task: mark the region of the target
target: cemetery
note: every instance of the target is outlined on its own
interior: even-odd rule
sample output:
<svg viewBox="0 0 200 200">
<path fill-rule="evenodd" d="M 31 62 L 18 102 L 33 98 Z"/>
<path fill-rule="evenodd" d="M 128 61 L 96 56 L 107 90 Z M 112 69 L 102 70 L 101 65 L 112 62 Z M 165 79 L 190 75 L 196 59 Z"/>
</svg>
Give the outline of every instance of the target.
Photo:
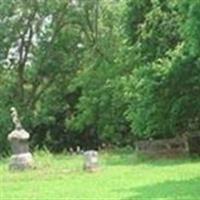
<svg viewBox="0 0 200 200">
<path fill-rule="evenodd" d="M 8 139 L 12 148 L 12 156 L 8 159 L 3 159 L 0 165 L 1 180 L 0 185 L 2 199 L 32 199 L 45 199 L 49 200 L 56 199 L 128 199 L 143 199 L 150 198 L 165 199 L 166 197 L 170 199 L 199 199 L 199 193 L 198 187 L 199 183 L 199 165 L 200 160 L 191 157 L 189 149 L 189 143 L 186 137 L 160 140 L 145 140 L 136 142 L 135 152 L 133 149 L 101 149 L 99 152 L 95 150 L 81 151 L 79 146 L 75 150 L 71 149 L 67 152 L 58 155 L 54 155 L 47 151 L 41 151 L 35 152 L 33 157 L 29 149 L 29 141 L 30 135 L 23 127 L 21 123 L 16 109 L 12 106 L 11 111 L 12 120 L 15 126 L 13 131 L 8 135 Z M 155 188 L 158 188 L 158 192 Z"/>
<path fill-rule="evenodd" d="M 163 200 L 200 200 L 200 37 L 200 0 L 194 0 L 42 0 L 0 0 L 0 122 L 0 200 Z"/>
</svg>

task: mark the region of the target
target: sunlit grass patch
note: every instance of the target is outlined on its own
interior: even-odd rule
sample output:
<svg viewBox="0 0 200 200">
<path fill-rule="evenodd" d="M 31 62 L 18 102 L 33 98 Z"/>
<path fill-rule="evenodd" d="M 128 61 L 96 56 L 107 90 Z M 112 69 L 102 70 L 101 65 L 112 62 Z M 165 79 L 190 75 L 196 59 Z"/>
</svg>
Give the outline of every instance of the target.
<svg viewBox="0 0 200 200">
<path fill-rule="evenodd" d="M 99 155 L 100 158 L 101 170 L 95 173 L 90 173 L 84 172 L 82 168 L 83 164 L 83 160 L 82 155 L 68 155 L 70 154 L 54 155 L 43 152 L 38 152 L 33 155 L 36 163 L 36 169 L 19 172 L 8 172 L 8 158 L 0 163 L 0 196 L 2 200 L 55 200 L 60 199 L 64 200 L 85 199 L 93 200 L 100 199 L 123 199 L 121 200 L 160 199 L 170 200 L 177 199 L 189 199 L 193 200 L 200 199 L 200 163 L 198 159 L 194 160 L 189 159 L 175 160 L 146 160 L 138 158 L 133 152 L 104 152 Z"/>
</svg>

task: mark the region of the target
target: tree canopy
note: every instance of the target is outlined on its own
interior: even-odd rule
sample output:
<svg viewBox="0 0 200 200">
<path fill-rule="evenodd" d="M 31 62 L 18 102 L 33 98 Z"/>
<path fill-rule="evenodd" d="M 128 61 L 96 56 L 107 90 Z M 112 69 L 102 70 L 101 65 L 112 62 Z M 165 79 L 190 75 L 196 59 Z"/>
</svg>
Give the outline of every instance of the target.
<svg viewBox="0 0 200 200">
<path fill-rule="evenodd" d="M 133 145 L 136 139 L 147 138 L 165 138 L 188 132 L 193 132 L 199 130 L 200 110 L 200 31 L 200 4 L 198 0 L 183 1 L 173 0 L 169 1 L 165 0 L 62 0 L 0 0 L 0 13 L 1 17 L 0 26 L 0 89 L 1 93 L 0 106 L 1 113 L 0 126 L 0 154 L 8 152 L 7 136 L 12 127 L 9 110 L 13 105 L 17 108 L 21 117 L 23 126 L 31 133 L 31 141 L 32 147 L 41 148 L 46 146 L 53 151 L 59 151 L 79 145 L 83 148 L 96 147 L 103 143 L 109 143 L 121 146 L 128 145 Z"/>
</svg>

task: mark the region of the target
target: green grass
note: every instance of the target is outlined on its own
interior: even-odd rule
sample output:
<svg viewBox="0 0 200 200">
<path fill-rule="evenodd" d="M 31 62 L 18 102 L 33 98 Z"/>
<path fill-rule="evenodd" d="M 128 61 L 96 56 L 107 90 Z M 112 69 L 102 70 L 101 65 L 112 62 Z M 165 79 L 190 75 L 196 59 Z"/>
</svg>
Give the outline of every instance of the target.
<svg viewBox="0 0 200 200">
<path fill-rule="evenodd" d="M 82 170 L 82 157 L 78 156 L 60 155 L 54 156 L 50 154 L 40 152 L 34 155 L 37 165 L 37 169 L 21 172 L 8 172 L 8 160 L 0 161 L 0 199 L 3 200 L 74 200 L 102 200 L 106 199 L 113 200 L 117 199 L 126 200 L 159 200 L 163 199 L 168 200 L 180 199 L 191 200 L 196 200 L 200 199 L 200 160 L 185 159 L 177 160 L 144 160 L 139 159 L 132 153 L 104 153 L 100 154 L 101 164 L 101 170 L 95 173 L 87 173 Z"/>
</svg>

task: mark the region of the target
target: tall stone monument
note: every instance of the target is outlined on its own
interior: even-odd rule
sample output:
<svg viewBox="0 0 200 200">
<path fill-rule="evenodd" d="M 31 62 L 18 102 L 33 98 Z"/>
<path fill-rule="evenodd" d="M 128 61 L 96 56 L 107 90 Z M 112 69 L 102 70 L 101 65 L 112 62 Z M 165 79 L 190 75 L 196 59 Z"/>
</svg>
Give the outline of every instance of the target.
<svg viewBox="0 0 200 200">
<path fill-rule="evenodd" d="M 11 114 L 12 120 L 15 126 L 15 129 L 8 135 L 8 139 L 11 145 L 12 152 L 13 154 L 11 157 L 9 167 L 10 170 L 24 170 L 28 168 L 32 168 L 33 166 L 33 160 L 32 155 L 29 151 L 28 139 L 30 138 L 30 134 L 25 130 L 23 128 L 19 119 L 17 111 L 13 106 L 11 109 Z"/>
</svg>

